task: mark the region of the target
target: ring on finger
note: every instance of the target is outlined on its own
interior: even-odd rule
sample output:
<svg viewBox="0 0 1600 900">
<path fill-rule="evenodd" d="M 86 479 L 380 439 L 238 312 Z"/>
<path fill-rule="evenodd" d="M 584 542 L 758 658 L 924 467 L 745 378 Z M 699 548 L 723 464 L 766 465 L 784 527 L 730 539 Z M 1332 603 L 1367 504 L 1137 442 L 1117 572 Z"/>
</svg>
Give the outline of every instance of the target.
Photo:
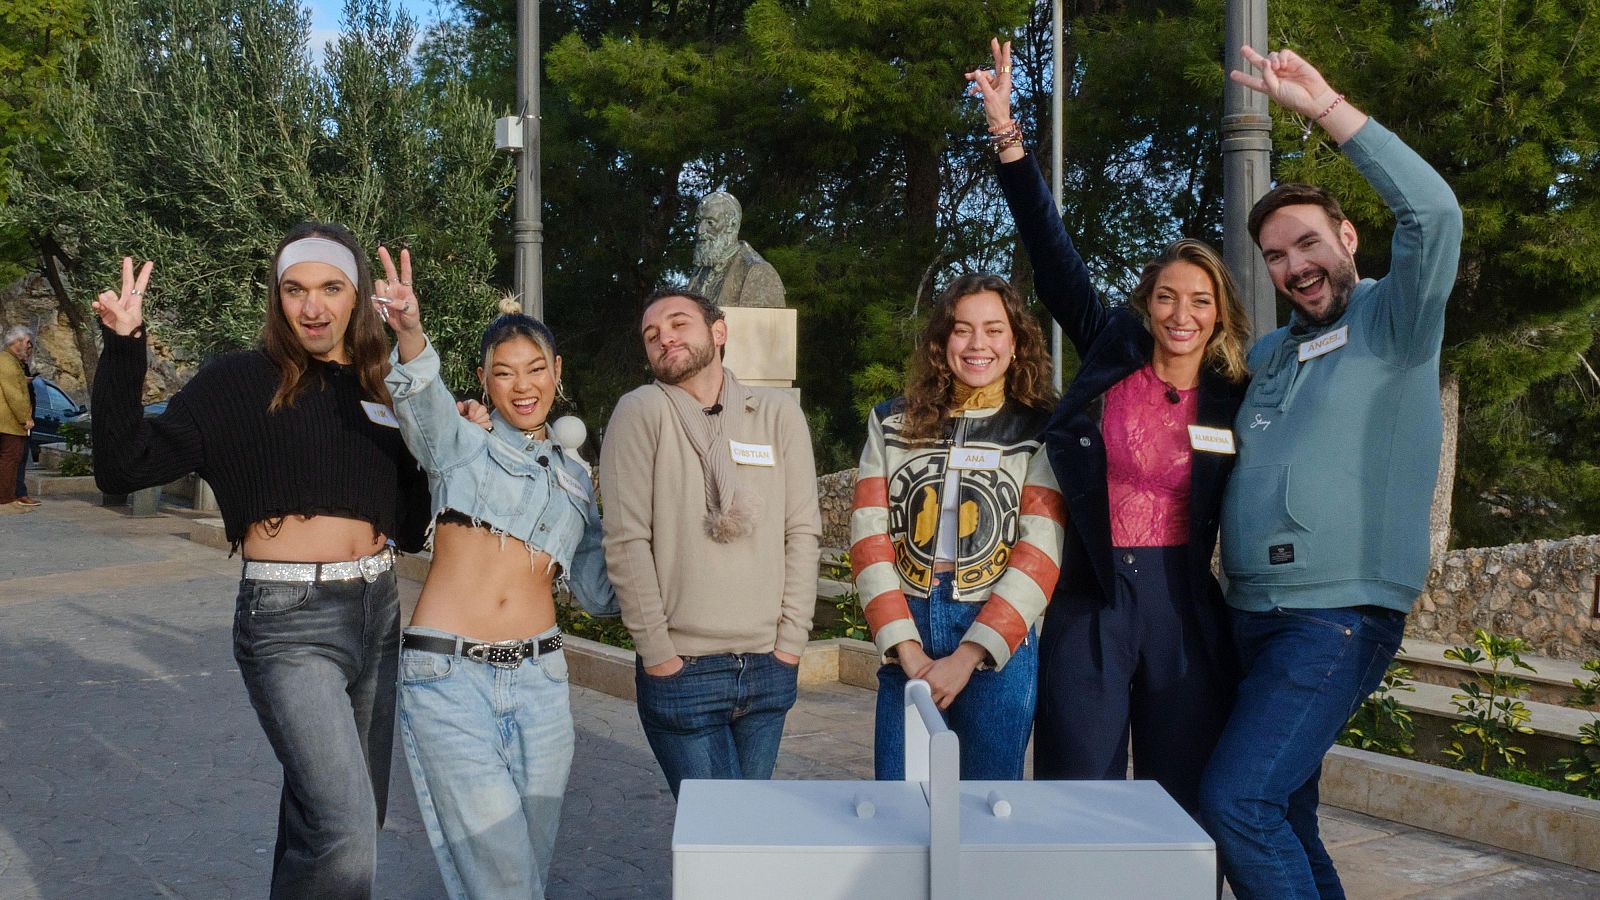
<svg viewBox="0 0 1600 900">
<path fill-rule="evenodd" d="M 129 292 L 130 296 L 135 297 L 139 297 L 143 295 L 143 291 L 137 290 L 133 290 Z"/>
</svg>

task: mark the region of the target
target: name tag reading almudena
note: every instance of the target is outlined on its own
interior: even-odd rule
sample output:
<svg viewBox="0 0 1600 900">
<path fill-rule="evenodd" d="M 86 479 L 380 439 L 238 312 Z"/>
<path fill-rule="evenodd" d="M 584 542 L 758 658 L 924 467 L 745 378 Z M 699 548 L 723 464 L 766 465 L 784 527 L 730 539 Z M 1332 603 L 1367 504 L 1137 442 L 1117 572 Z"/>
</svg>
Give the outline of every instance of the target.
<svg viewBox="0 0 1600 900">
<path fill-rule="evenodd" d="M 948 467 L 957 470 L 993 470 L 999 468 L 1002 452 L 996 448 L 954 447 L 949 452 Z"/>
<path fill-rule="evenodd" d="M 399 428 L 399 424 L 392 410 L 385 405 L 369 401 L 360 401 L 368 419 L 377 424 L 393 428 Z"/>
<path fill-rule="evenodd" d="M 1298 350 L 1298 360 L 1304 362 L 1338 349 L 1348 344 L 1348 334 L 1349 326 L 1347 325 L 1315 339 L 1300 344 Z"/>
<path fill-rule="evenodd" d="M 751 444 L 730 440 L 730 444 L 732 459 L 736 464 L 745 465 L 771 467 L 775 466 L 775 455 L 771 445 Z"/>
<path fill-rule="evenodd" d="M 1188 425 L 1192 450 L 1228 454 L 1236 454 L 1233 431 L 1227 429 L 1217 428 L 1195 425 Z"/>
</svg>

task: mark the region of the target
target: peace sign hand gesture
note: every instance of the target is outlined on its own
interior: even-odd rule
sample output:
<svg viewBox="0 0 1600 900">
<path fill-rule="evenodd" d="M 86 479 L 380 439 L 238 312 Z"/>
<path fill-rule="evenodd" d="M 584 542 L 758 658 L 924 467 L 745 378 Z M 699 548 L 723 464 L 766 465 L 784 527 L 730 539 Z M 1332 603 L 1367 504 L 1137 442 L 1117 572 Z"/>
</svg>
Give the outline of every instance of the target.
<svg viewBox="0 0 1600 900">
<path fill-rule="evenodd" d="M 399 272 L 386 246 L 380 246 L 378 252 L 387 277 L 373 281 L 376 294 L 371 300 L 380 317 L 385 320 L 398 336 L 413 332 L 420 334 L 421 330 L 419 305 L 412 284 L 412 267 L 408 249 L 401 249 Z"/>
<path fill-rule="evenodd" d="M 979 69 L 966 73 L 965 77 L 970 83 L 967 93 L 982 96 L 987 123 L 992 127 L 1003 126 L 1011 120 L 1012 68 L 1012 44 L 1008 41 L 1002 45 L 997 38 L 991 38 L 991 48 L 994 64 L 994 71 Z"/>
<path fill-rule="evenodd" d="M 1245 61 L 1262 73 L 1259 77 L 1248 75 L 1238 69 L 1231 72 L 1230 77 L 1234 82 L 1266 95 L 1276 103 L 1304 117 L 1314 117 L 1324 111 L 1337 95 L 1318 71 L 1292 50 L 1286 49 L 1275 51 L 1264 57 L 1247 44 L 1240 49 Z"/>
<path fill-rule="evenodd" d="M 1344 101 L 1344 97 L 1332 89 L 1318 70 L 1293 51 L 1286 49 L 1273 52 L 1264 58 L 1247 44 L 1241 48 L 1241 54 L 1247 63 L 1261 71 L 1261 76 L 1252 76 L 1236 69 L 1229 73 L 1231 80 L 1252 90 L 1265 94 L 1278 104 L 1307 119 L 1306 132 L 1308 137 L 1312 123 L 1319 124 L 1337 142 L 1342 144 L 1365 124 L 1368 116 Z"/>
<path fill-rule="evenodd" d="M 120 292 L 102 291 L 91 305 L 104 326 L 120 336 L 129 336 L 142 325 L 142 299 L 153 265 L 153 261 L 145 261 L 135 276 L 132 258 L 125 256 L 122 260 L 122 284 Z"/>
<path fill-rule="evenodd" d="M 380 316 L 396 334 L 398 355 L 400 363 L 407 363 L 416 358 L 426 347 L 426 337 L 421 327 L 419 303 L 412 287 L 412 267 L 408 249 L 401 249 L 398 273 L 394 261 L 386 247 L 380 246 L 378 253 L 387 277 L 373 281 L 376 295 L 370 299 Z"/>
</svg>

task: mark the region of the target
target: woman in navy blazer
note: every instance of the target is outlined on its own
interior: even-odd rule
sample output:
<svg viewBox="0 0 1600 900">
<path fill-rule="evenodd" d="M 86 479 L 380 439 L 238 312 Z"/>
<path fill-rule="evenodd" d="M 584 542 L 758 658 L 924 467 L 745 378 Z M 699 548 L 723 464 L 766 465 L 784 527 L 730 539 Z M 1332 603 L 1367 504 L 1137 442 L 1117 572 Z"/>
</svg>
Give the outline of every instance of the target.
<svg viewBox="0 0 1600 900">
<path fill-rule="evenodd" d="M 1077 350 L 1081 367 L 1049 420 L 1044 442 L 1069 513 L 1061 573 L 1041 634 L 1035 749 L 1035 778 L 1125 779 L 1130 732 L 1137 777 L 1155 779 L 1192 814 L 1196 809 L 1199 778 L 1228 714 L 1236 672 L 1220 588 L 1211 568 L 1223 490 L 1233 462 L 1231 427 L 1247 381 L 1244 356 L 1250 325 L 1226 269 L 1213 249 L 1199 241 L 1178 241 L 1146 266 L 1127 306 L 1108 306 L 1097 293 L 1010 114 L 1010 45 L 992 44 L 997 69 L 968 75 L 983 97 L 1004 194 L 1032 265 L 1038 295 Z"/>
</svg>

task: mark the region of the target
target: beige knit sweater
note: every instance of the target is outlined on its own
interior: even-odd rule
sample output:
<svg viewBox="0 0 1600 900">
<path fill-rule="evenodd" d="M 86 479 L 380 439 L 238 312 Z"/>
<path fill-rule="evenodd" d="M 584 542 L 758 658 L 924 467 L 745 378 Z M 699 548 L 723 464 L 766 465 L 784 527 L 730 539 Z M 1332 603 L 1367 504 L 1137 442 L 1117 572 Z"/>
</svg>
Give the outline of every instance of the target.
<svg viewBox="0 0 1600 900">
<path fill-rule="evenodd" d="M 644 665 L 651 666 L 682 656 L 781 651 L 800 655 L 808 640 L 816 598 L 820 524 L 813 453 L 806 421 L 798 405 L 784 392 L 735 384 L 742 397 L 721 397 L 724 407 L 743 402 L 745 429 L 728 437 L 743 444 L 771 448 L 774 466 L 738 465 L 736 475 L 740 488 L 753 488 L 764 501 L 753 533 L 726 544 L 715 543 L 705 532 L 706 496 L 702 466 L 661 388 L 651 383 L 620 398 L 604 434 L 599 473 L 603 504 L 604 548 L 608 573 L 620 601 L 622 616 Z"/>
</svg>

